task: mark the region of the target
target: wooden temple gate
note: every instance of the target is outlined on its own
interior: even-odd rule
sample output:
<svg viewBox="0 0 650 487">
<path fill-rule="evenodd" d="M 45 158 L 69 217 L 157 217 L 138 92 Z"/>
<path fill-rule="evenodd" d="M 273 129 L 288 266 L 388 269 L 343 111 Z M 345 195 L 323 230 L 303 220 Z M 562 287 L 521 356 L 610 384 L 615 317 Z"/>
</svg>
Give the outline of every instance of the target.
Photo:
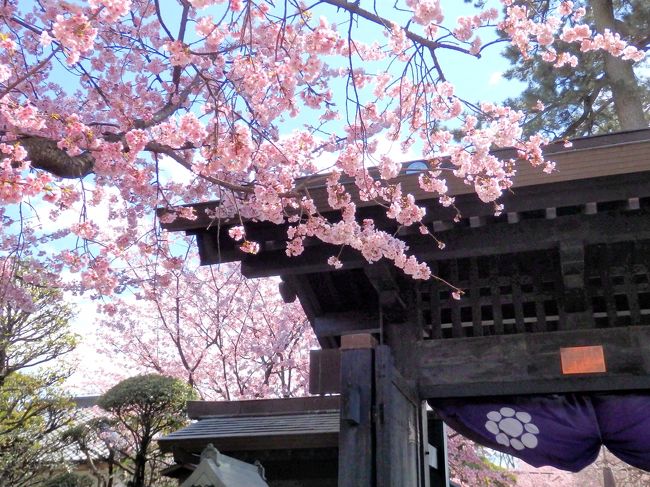
<svg viewBox="0 0 650 487">
<path fill-rule="evenodd" d="M 203 264 L 238 261 L 247 277 L 281 276 L 280 290 L 286 302 L 299 298 L 323 349 L 312 354 L 311 389 L 314 394 L 341 392 L 341 426 L 339 440 L 339 486 L 447 486 L 445 458 L 433 458 L 445 450 L 440 425 L 427 420 L 426 403 L 446 398 L 603 391 L 650 390 L 650 243 L 650 129 L 575 140 L 571 149 L 558 144 L 549 147 L 545 156 L 557 162 L 558 172 L 549 176 L 522 165 L 513 191 L 502 198 L 506 213 L 497 216 L 463 185 L 449 181 L 462 220 L 454 222 L 455 210 L 440 207 L 436 200 L 417 200 L 428 209 L 425 223 L 447 246 L 442 250 L 427 236 L 397 226 L 379 206 L 360 206 L 359 218 L 373 217 L 378 228 L 400 235 L 409 245 L 410 252 L 430 264 L 434 273 L 464 290 L 461 300 L 453 299 L 449 288 L 438 281 L 414 282 L 384 261 L 370 265 L 356 252 L 309 240 L 302 256 L 289 258 L 284 254 L 287 226 L 256 222 L 245 222 L 247 238 L 261 243 L 258 255 L 243 254 L 227 235 L 228 222 L 211 222 L 203 210 L 216 203 L 197 204 L 197 221 L 178 220 L 165 227 L 195 235 Z M 424 196 L 417 188 L 417 173 L 399 176 L 403 189 Z M 326 209 L 325 187 L 309 188 L 319 207 Z M 338 254 L 344 268 L 336 270 L 326 264 L 327 257 Z M 334 212 L 324 214 L 334 222 L 341 217 Z"/>
</svg>

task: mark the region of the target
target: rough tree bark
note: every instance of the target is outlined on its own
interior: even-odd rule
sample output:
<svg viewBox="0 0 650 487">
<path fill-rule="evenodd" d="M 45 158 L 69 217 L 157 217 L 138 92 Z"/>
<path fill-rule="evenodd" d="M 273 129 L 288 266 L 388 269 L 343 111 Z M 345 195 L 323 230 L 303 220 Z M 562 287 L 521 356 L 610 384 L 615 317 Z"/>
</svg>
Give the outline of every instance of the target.
<svg viewBox="0 0 650 487">
<path fill-rule="evenodd" d="M 622 60 L 604 52 L 605 74 L 611 87 L 616 113 L 622 129 L 627 130 L 641 129 L 649 126 L 645 117 L 642 100 L 640 94 L 640 88 L 632 67 L 632 62 Z M 617 22 L 614 16 L 613 0 L 590 0 L 597 31 L 602 34 L 606 28 L 613 32 L 617 32 Z"/>
<path fill-rule="evenodd" d="M 27 152 L 28 156 L 32 163 L 32 167 L 44 170 L 59 177 L 68 179 L 81 178 L 91 173 L 95 164 L 95 160 L 89 152 L 85 152 L 77 156 L 69 156 L 66 151 L 59 149 L 56 141 L 42 137 L 36 136 L 27 136 L 19 139 L 20 143 Z"/>
</svg>

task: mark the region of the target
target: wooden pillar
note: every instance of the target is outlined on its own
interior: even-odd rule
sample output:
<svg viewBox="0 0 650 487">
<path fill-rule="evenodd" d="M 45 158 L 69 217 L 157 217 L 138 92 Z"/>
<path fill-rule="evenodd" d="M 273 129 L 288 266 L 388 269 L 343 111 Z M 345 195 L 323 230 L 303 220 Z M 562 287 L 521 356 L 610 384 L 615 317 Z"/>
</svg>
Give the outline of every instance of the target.
<svg viewBox="0 0 650 487">
<path fill-rule="evenodd" d="M 342 336 L 340 355 L 340 379 L 341 411 L 339 445 L 339 464 L 338 487 L 448 487 L 446 444 L 446 435 L 443 423 L 437 420 L 428 421 L 426 405 L 419 397 L 412 383 L 404 378 L 396 368 L 390 347 L 384 345 L 379 346 L 370 334 Z M 316 377 L 322 376 L 319 362 L 312 367 Z"/>
<path fill-rule="evenodd" d="M 341 413 L 339 443 L 339 464 L 338 487 L 372 487 L 374 483 L 374 455 L 372 413 L 373 365 L 373 350 L 369 348 L 355 348 L 341 350 Z"/>
<path fill-rule="evenodd" d="M 426 412 L 411 383 L 404 379 L 394 365 L 391 349 L 387 346 L 380 346 L 375 349 L 376 421 L 377 455 L 376 459 L 377 471 L 377 487 L 428 487 L 428 467 L 425 463 L 426 457 L 424 447 L 426 443 L 423 416 Z"/>
<path fill-rule="evenodd" d="M 429 468 L 429 487 L 449 487 L 449 475 L 447 449 L 447 436 L 446 427 L 442 420 L 436 419 L 432 419 L 427 422 L 428 451 L 427 457 Z"/>
</svg>

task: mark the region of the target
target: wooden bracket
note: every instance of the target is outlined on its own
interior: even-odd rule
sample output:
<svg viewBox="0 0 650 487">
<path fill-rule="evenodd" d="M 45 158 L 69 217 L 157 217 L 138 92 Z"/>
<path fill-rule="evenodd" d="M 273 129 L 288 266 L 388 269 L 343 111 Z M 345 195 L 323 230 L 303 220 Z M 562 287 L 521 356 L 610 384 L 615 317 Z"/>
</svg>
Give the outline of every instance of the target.
<svg viewBox="0 0 650 487">
<path fill-rule="evenodd" d="M 379 297 L 379 302 L 382 307 L 398 307 L 403 310 L 406 309 L 406 305 L 401 295 L 401 291 L 394 274 L 394 270 L 384 262 L 378 262 L 364 267 L 364 271 L 370 282 L 377 292 Z"/>
</svg>

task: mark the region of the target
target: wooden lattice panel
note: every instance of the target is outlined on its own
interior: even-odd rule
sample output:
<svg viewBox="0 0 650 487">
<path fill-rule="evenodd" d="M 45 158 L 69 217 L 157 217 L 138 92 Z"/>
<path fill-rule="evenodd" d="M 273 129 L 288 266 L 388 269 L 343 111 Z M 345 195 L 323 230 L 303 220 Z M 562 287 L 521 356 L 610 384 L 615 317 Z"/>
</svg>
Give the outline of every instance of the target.
<svg viewBox="0 0 650 487">
<path fill-rule="evenodd" d="M 650 256 L 650 241 L 630 242 L 609 245 L 590 246 L 586 248 L 586 289 L 588 309 L 594 320 L 594 326 L 600 328 L 650 324 L 650 276 L 649 272 Z"/>
<path fill-rule="evenodd" d="M 456 285 L 465 291 L 460 300 L 453 299 L 449 287 L 439 280 L 423 286 L 418 291 L 418 316 L 426 339 L 457 338 L 537 332 L 549 332 L 579 328 L 597 328 L 650 324 L 650 277 L 647 269 L 650 258 L 650 241 L 587 246 L 584 251 L 584 288 L 567 290 L 563 279 L 559 249 L 545 251 L 448 260 L 431 263 L 433 271 L 441 278 Z M 582 309 L 576 310 L 567 306 L 568 296 L 572 293 L 584 296 Z"/>
</svg>

